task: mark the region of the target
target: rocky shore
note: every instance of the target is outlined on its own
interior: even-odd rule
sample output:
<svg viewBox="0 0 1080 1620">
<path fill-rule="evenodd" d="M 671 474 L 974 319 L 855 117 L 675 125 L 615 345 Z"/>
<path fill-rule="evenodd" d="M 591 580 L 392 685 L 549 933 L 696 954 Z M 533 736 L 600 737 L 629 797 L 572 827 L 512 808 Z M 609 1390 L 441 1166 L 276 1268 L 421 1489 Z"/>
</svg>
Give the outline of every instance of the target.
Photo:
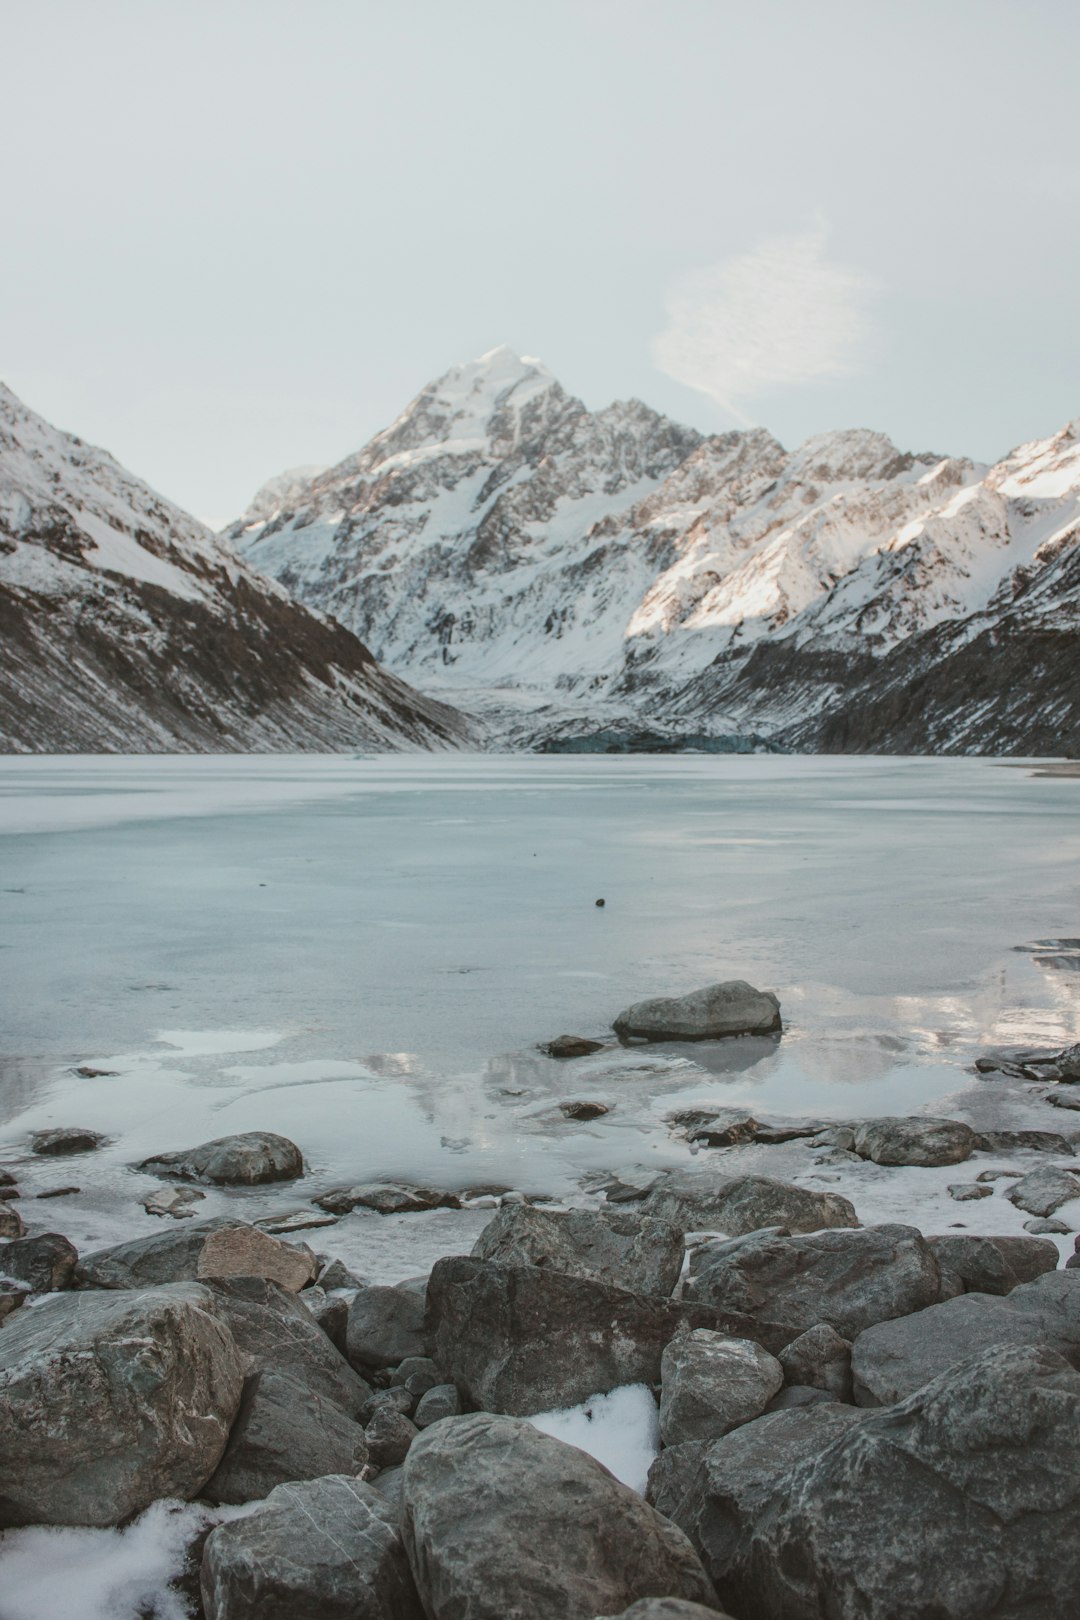
<svg viewBox="0 0 1080 1620">
<path fill-rule="evenodd" d="M 171 1585 L 130 1609 L 158 1620 L 200 1613 L 208 1620 L 702 1620 L 1072 1620 L 1080 1578 L 1080 1257 L 1071 1253 L 1080 1181 L 1069 1111 L 1080 1080 L 1080 1048 L 1057 1052 L 989 1053 L 978 1067 L 988 1086 L 1033 1087 L 1060 1129 L 996 1129 L 927 1114 L 845 1122 L 762 1121 L 745 1111 L 711 1106 L 674 1114 L 668 1126 L 698 1149 L 687 1167 L 609 1177 L 577 1208 L 499 1188 L 444 1189 L 383 1182 L 331 1188 L 261 1221 L 198 1213 L 204 1187 L 294 1187 L 305 1174 L 302 1144 L 260 1130 L 160 1153 L 137 1168 L 161 1178 L 157 1232 L 85 1253 L 45 1222 L 65 1206 L 20 1199 L 18 1164 L 0 1169 L 0 1565 L 16 1570 L 43 1527 L 86 1527 L 130 1537 L 171 1517 L 179 1547 Z M 333 1252 L 333 1223 L 348 1210 L 420 1222 L 444 1207 L 476 1209 L 484 1223 L 470 1249 L 389 1286 L 358 1277 Z M 776 998 L 738 982 L 630 1008 L 615 1021 L 625 1040 L 711 1040 L 779 1028 Z M 942 1173 L 956 1217 L 938 1234 L 907 1220 L 869 1221 L 830 1178 L 864 1166 Z M 825 1169 L 814 1186 L 745 1168 L 747 1152 L 804 1151 Z M 29 1143 L 35 1158 L 94 1153 L 94 1133 L 70 1128 Z M 603 1439 L 652 1459 L 647 1475 L 597 1461 Z M 970 1230 L 967 1212 L 996 1216 L 1006 1230 Z"/>
</svg>

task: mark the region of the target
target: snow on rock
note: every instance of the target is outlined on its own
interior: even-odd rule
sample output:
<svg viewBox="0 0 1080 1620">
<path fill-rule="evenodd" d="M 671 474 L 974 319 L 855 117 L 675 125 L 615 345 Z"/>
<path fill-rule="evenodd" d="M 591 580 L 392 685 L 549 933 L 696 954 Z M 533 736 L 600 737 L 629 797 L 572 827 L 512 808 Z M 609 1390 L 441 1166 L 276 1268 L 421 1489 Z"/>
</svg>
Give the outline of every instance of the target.
<svg viewBox="0 0 1080 1620">
<path fill-rule="evenodd" d="M 584 1451 L 604 1465 L 617 1479 L 644 1495 L 649 1467 L 661 1448 L 657 1404 L 647 1384 L 622 1386 L 606 1394 L 595 1395 L 576 1407 L 533 1415 L 529 1421 L 540 1431 Z"/>
</svg>

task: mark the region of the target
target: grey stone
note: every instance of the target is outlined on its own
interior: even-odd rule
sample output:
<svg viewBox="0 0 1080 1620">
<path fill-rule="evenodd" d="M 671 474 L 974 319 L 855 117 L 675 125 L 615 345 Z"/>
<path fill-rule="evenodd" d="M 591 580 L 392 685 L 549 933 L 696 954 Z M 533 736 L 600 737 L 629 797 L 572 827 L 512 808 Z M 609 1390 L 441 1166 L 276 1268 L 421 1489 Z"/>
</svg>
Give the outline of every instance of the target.
<svg viewBox="0 0 1080 1620">
<path fill-rule="evenodd" d="M 461 1411 L 461 1401 L 456 1386 L 452 1384 L 441 1384 L 427 1391 L 419 1400 L 413 1418 L 418 1429 L 423 1429 L 444 1418 L 460 1415 Z"/>
<path fill-rule="evenodd" d="M 273 1280 L 295 1293 L 313 1277 L 318 1266 L 307 1246 L 288 1244 L 257 1230 L 254 1226 L 229 1217 L 218 1217 L 180 1229 L 168 1228 L 152 1235 L 83 1256 L 79 1269 L 82 1280 L 97 1288 L 133 1288 L 184 1280 L 207 1280 L 232 1276 L 258 1276 Z"/>
<path fill-rule="evenodd" d="M 1080 1197 L 1080 1181 L 1071 1173 L 1052 1167 L 1030 1172 L 1014 1185 L 1006 1195 L 1010 1202 L 1031 1215 L 1044 1217 L 1052 1214 L 1061 1205 Z"/>
<path fill-rule="evenodd" d="M 1051 1350 L 1031 1347 L 998 1349 L 973 1357 L 888 1411 L 868 1416 L 777 1480 L 719 1586 L 722 1598 L 745 1620 L 829 1615 L 837 1620 L 913 1620 L 1018 1620 L 1022 1617 L 1064 1617 L 1074 1613 L 1080 1584 L 1080 1499 L 1075 1462 L 1080 1442 L 1080 1376 Z"/>
<path fill-rule="evenodd" d="M 130 1294 L 67 1292 L 46 1297 L 39 1306 L 16 1313 L 0 1332 L 0 1525 L 38 1524 L 113 1525 L 162 1497 L 195 1497 L 219 1462 L 240 1400 L 243 1377 L 240 1355 L 226 1326 L 217 1317 L 206 1288 L 182 1284 Z"/>
<path fill-rule="evenodd" d="M 402 1464 L 419 1430 L 409 1417 L 384 1405 L 377 1409 L 366 1426 L 367 1447 L 371 1462 L 380 1468 L 390 1467 Z"/>
<path fill-rule="evenodd" d="M 791 1384 L 784 1387 L 770 1400 L 765 1409 L 768 1412 L 798 1409 L 823 1403 L 832 1404 L 837 1398 L 826 1391 L 814 1386 Z"/>
<path fill-rule="evenodd" d="M 643 1295 L 536 1267 L 509 1268 L 470 1258 L 452 1257 L 436 1263 L 428 1289 L 432 1356 L 443 1373 L 476 1407 L 489 1412 L 522 1415 L 576 1405 L 591 1396 L 630 1383 L 658 1383 L 662 1351 L 682 1323 L 757 1338 L 757 1326 L 746 1317 L 649 1295 Z"/>
<path fill-rule="evenodd" d="M 348 1357 L 353 1364 L 372 1369 L 395 1367 L 408 1357 L 427 1357 L 428 1342 L 425 1326 L 426 1286 L 404 1283 L 391 1286 L 368 1285 L 357 1290 L 350 1301 L 346 1337 Z"/>
<path fill-rule="evenodd" d="M 976 1182 L 981 1183 L 993 1182 L 1002 1179 L 1019 1179 L 1023 1172 L 1017 1169 L 1001 1168 L 991 1168 L 979 1172 L 976 1176 Z"/>
<path fill-rule="evenodd" d="M 206 1199 L 206 1194 L 195 1188 L 169 1186 L 159 1189 L 149 1194 L 140 1201 L 147 1213 L 157 1216 L 170 1216 L 175 1219 L 187 1219 L 195 1217 L 195 1204 Z"/>
<path fill-rule="evenodd" d="M 715 1439 L 761 1414 L 783 1383 L 784 1375 L 780 1362 L 754 1342 L 700 1329 L 681 1329 L 664 1348 L 661 1364 L 660 1432 L 665 1445 L 677 1445 L 686 1441 Z"/>
<path fill-rule="evenodd" d="M 31 1150 L 35 1155 L 58 1156 L 97 1150 L 106 1140 L 105 1136 L 92 1130 L 76 1127 L 60 1127 L 33 1132 L 31 1136 Z"/>
<path fill-rule="evenodd" d="M 371 1395 L 371 1389 L 333 1344 L 297 1296 L 262 1278 L 220 1279 L 209 1284 L 214 1310 L 229 1328 L 245 1359 L 247 1373 L 274 1372 L 289 1378 L 353 1418 Z"/>
<path fill-rule="evenodd" d="M 226 1136 L 190 1148 L 155 1155 L 141 1163 L 139 1168 L 149 1172 L 217 1185 L 254 1185 L 294 1179 L 304 1174 L 301 1150 L 287 1138 L 270 1132 L 253 1131 Z"/>
<path fill-rule="evenodd" d="M 202 1601 L 207 1620 L 374 1620 L 425 1620 L 410 1573 L 401 1537 L 381 1496 L 356 1478 L 333 1476 L 279 1485 L 251 1515 L 217 1527 L 209 1536 L 203 1552 L 201 1579 Z"/>
<path fill-rule="evenodd" d="M 710 985 L 681 997 L 651 999 L 633 1004 L 615 1018 L 613 1026 L 620 1039 L 639 1038 L 651 1041 L 699 1041 L 751 1034 L 766 1034 L 781 1030 L 780 1003 L 774 993 L 759 991 L 745 981 L 735 980 Z"/>
<path fill-rule="evenodd" d="M 753 1141 L 761 1128 L 758 1121 L 746 1111 L 732 1108 L 722 1109 L 707 1109 L 696 1108 L 679 1110 L 668 1116 L 668 1123 L 682 1131 L 690 1141 L 713 1147 L 737 1146 Z"/>
<path fill-rule="evenodd" d="M 411 1417 L 416 1404 L 415 1398 L 402 1386 L 392 1386 L 376 1390 L 364 1404 L 359 1413 L 359 1419 L 366 1426 L 377 1412 L 385 1410 Z"/>
<path fill-rule="evenodd" d="M 316 1205 L 337 1215 L 346 1214 L 359 1207 L 369 1208 L 382 1215 L 422 1212 L 441 1207 L 459 1208 L 461 1203 L 457 1195 L 440 1190 L 397 1183 L 365 1183 L 332 1190 L 314 1199 Z"/>
<path fill-rule="evenodd" d="M 8 1243 L 0 1250 L 0 1274 L 23 1285 L 32 1293 L 41 1294 L 54 1292 L 70 1288 L 73 1284 L 78 1257 L 77 1251 L 67 1238 L 55 1233 L 46 1233 L 35 1237 L 18 1239 Z"/>
<path fill-rule="evenodd" d="M 1012 1289 L 1005 1297 L 970 1292 L 931 1307 L 915 1315 L 871 1327 L 857 1337 L 851 1350 L 855 1401 L 862 1406 L 888 1405 L 907 1397 L 972 1354 L 973 1348 L 1044 1345 L 1055 1350 L 1071 1363 L 1080 1365 L 1080 1276 L 1058 1269 Z"/>
<path fill-rule="evenodd" d="M 638 1599 L 653 1596 L 677 1597 L 713 1606 L 714 1595 L 696 1554 L 684 1535 L 586 1453 L 540 1433 L 525 1421 L 479 1413 L 450 1419 L 426 1429 L 414 1443 L 405 1465 L 403 1533 L 413 1574 L 430 1620 L 504 1620 L 515 1615 L 530 1620 L 593 1620 L 594 1615 L 617 1614 Z"/>
<path fill-rule="evenodd" d="M 0 1238 L 19 1239 L 25 1236 L 25 1225 L 18 1211 L 10 1203 L 0 1203 Z"/>
<path fill-rule="evenodd" d="M 968 1124 L 950 1119 L 915 1116 L 881 1118 L 862 1122 L 855 1127 L 854 1150 L 863 1158 L 886 1166 L 940 1166 L 958 1163 L 970 1158 L 976 1144 L 975 1134 Z"/>
<path fill-rule="evenodd" d="M 319 1285 L 328 1292 L 335 1289 L 355 1290 L 364 1285 L 364 1279 L 355 1276 L 340 1259 L 335 1258 L 328 1261 L 317 1278 Z"/>
<path fill-rule="evenodd" d="M 418 1398 L 439 1383 L 439 1374 L 434 1362 L 429 1357 L 413 1356 L 404 1359 L 391 1373 L 391 1385 L 400 1385 L 407 1388 L 411 1394 Z"/>
<path fill-rule="evenodd" d="M 982 1131 L 976 1134 L 976 1148 L 981 1151 L 1007 1153 L 1023 1149 L 1065 1155 L 1074 1155 L 1074 1149 L 1070 1142 L 1060 1134 L 1038 1130 L 1019 1130 L 1013 1131 L 999 1130 L 995 1131 Z"/>
<path fill-rule="evenodd" d="M 23 1305 L 28 1296 L 27 1291 L 19 1285 L 0 1283 L 0 1324 L 15 1311 Z"/>
<path fill-rule="evenodd" d="M 260 1230 L 275 1235 L 287 1235 L 297 1232 L 320 1229 L 337 1224 L 339 1217 L 330 1213 L 312 1209 L 300 1208 L 260 1219 L 254 1223 Z"/>
<path fill-rule="evenodd" d="M 757 1175 L 727 1175 L 712 1168 L 673 1171 L 660 1179 L 648 1194 L 643 1205 L 647 1214 L 672 1221 L 686 1230 L 715 1230 L 739 1236 L 765 1227 L 782 1225 L 792 1232 L 806 1232 L 839 1227 L 857 1227 L 859 1223 L 853 1206 L 846 1198 Z"/>
<path fill-rule="evenodd" d="M 329 1295 L 318 1285 L 303 1290 L 299 1297 L 314 1319 L 342 1355 L 347 1353 L 346 1337 L 348 1313 L 348 1300 L 340 1295 Z"/>
<path fill-rule="evenodd" d="M 559 1059 L 571 1059 L 589 1055 L 603 1049 L 604 1043 L 575 1035 L 564 1034 L 552 1040 L 543 1049 L 549 1056 Z"/>
<path fill-rule="evenodd" d="M 665 1597 L 643 1599 L 627 1608 L 620 1617 L 609 1617 L 609 1620 L 726 1620 L 725 1616 L 714 1608 L 681 1599 Z"/>
<path fill-rule="evenodd" d="M 15 1187 L 17 1179 L 14 1174 L 4 1169 L 0 1168 L 0 1187 Z"/>
<path fill-rule="evenodd" d="M 980 1184 L 976 1181 L 972 1183 L 949 1184 L 947 1189 L 950 1197 L 956 1201 L 975 1201 L 992 1195 L 993 1189 L 988 1185 Z"/>
<path fill-rule="evenodd" d="M 612 1105 L 589 1099 L 577 1099 L 563 1102 L 559 1104 L 560 1111 L 566 1118 L 576 1121 L 586 1122 L 605 1116 L 612 1111 Z"/>
<path fill-rule="evenodd" d="M 379 1470 L 370 1483 L 380 1498 L 386 1515 L 394 1524 L 400 1526 L 403 1509 L 404 1483 L 404 1466 L 397 1466 Z"/>
<path fill-rule="evenodd" d="M 1006 1236 L 995 1237 L 970 1234 L 932 1236 L 927 1240 L 946 1285 L 945 1297 L 962 1292 L 976 1292 L 995 1295 L 1007 1295 L 1013 1288 L 1057 1268 L 1059 1257 L 1055 1243 L 1033 1237 Z M 959 1286 L 949 1286 L 954 1278 Z"/>
<path fill-rule="evenodd" d="M 885 1224 L 855 1230 L 831 1230 L 787 1237 L 758 1232 L 724 1243 L 704 1245 L 692 1253 L 688 1291 L 695 1300 L 752 1317 L 775 1340 L 787 1343 L 818 1324 L 827 1324 L 848 1341 L 873 1323 L 907 1315 L 939 1300 L 939 1271 L 930 1248 L 917 1228 Z"/>
<path fill-rule="evenodd" d="M 565 1274 L 611 1284 L 638 1292 L 670 1295 L 681 1273 L 684 1248 L 682 1229 L 670 1222 L 629 1210 L 585 1210 L 549 1211 L 526 1205 L 504 1206 L 483 1231 L 472 1250 L 473 1256 L 509 1266 L 540 1265 Z"/>
<path fill-rule="evenodd" d="M 810 1328 L 780 1351 L 779 1358 L 788 1385 L 815 1388 L 826 1393 L 835 1400 L 850 1402 L 852 1398 L 851 1343 L 840 1335 L 829 1324 L 821 1323 Z"/>
<path fill-rule="evenodd" d="M 1023 1223 L 1025 1231 L 1034 1234 L 1054 1234 L 1063 1235 L 1068 1233 L 1071 1229 L 1068 1224 L 1058 1218 L 1034 1218 Z"/>
<path fill-rule="evenodd" d="M 202 1493 L 211 1502 L 237 1504 L 263 1498 L 275 1487 L 289 1481 L 308 1480 L 335 1473 L 359 1474 L 369 1459 L 364 1429 L 334 1404 L 317 1395 L 292 1378 L 275 1372 L 262 1372 L 248 1381 L 224 1454 Z"/>
</svg>

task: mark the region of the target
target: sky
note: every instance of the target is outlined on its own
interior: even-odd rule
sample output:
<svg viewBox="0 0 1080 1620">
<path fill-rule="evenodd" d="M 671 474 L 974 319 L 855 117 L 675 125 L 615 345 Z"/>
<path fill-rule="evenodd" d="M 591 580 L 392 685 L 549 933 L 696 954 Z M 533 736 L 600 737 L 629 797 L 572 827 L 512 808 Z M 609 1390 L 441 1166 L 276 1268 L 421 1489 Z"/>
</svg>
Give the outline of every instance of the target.
<svg viewBox="0 0 1080 1620">
<path fill-rule="evenodd" d="M 1080 140 L 1076 126 L 1080 9 L 1072 0 L 424 0 L 0 0 L 5 86 L 0 103 L 0 378 L 51 421 L 105 447 L 171 499 L 216 525 L 238 515 L 261 481 L 293 465 L 334 463 L 391 421 L 428 380 L 500 343 L 537 357 L 592 408 L 632 395 L 706 432 L 761 423 L 788 445 L 835 427 L 873 426 L 904 447 L 992 459 L 1080 415 Z"/>
</svg>

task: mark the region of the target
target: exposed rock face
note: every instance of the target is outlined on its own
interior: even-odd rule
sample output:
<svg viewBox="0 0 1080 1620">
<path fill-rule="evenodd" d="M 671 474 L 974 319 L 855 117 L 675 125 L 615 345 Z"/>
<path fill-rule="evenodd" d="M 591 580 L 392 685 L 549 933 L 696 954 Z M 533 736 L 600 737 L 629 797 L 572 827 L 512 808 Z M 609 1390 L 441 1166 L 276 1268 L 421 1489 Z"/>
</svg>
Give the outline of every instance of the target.
<svg viewBox="0 0 1080 1620">
<path fill-rule="evenodd" d="M 279 1485 L 250 1516 L 220 1526 L 211 1533 L 204 1548 L 201 1576 L 202 1603 L 208 1620 L 297 1620 L 301 1616 L 322 1620 L 425 1620 L 399 1534 L 381 1496 L 355 1478 L 334 1475 L 305 1482 Z"/>
<path fill-rule="evenodd" d="M 293 1179 L 303 1174 L 303 1160 L 299 1148 L 285 1137 L 270 1132 L 253 1131 L 224 1137 L 187 1149 L 157 1155 L 143 1162 L 139 1168 L 155 1173 L 218 1185 L 254 1185 Z"/>
<path fill-rule="evenodd" d="M 1007 1295 L 1013 1288 L 1057 1268 L 1059 1257 L 1057 1247 L 1053 1242 L 1035 1237 L 1022 1238 L 1018 1236 L 992 1237 L 970 1234 L 931 1236 L 927 1241 L 943 1277 L 943 1298 L 962 1292 L 976 1292 L 995 1295 Z"/>
<path fill-rule="evenodd" d="M 223 1278 L 234 1276 L 258 1276 L 277 1283 L 288 1291 L 296 1293 L 313 1281 L 318 1271 L 318 1260 L 307 1245 L 285 1243 L 253 1227 L 220 1228 L 209 1235 L 199 1256 L 197 1274 L 200 1279 Z"/>
<path fill-rule="evenodd" d="M 347 1353 L 353 1364 L 372 1369 L 396 1366 L 406 1358 L 426 1356 L 428 1341 L 425 1322 L 427 1288 L 425 1284 L 405 1283 L 390 1287 L 367 1285 L 358 1290 L 350 1302 L 346 1335 Z"/>
<path fill-rule="evenodd" d="M 713 1440 L 760 1415 L 784 1382 L 781 1364 L 757 1343 L 701 1329 L 679 1331 L 664 1349 L 661 1364 L 660 1432 L 666 1445 Z"/>
<path fill-rule="evenodd" d="M 650 1041 L 702 1041 L 742 1035 L 771 1033 L 781 1030 L 780 1003 L 774 993 L 758 991 L 741 979 L 708 986 L 682 997 L 653 999 L 635 1003 L 615 1018 L 613 1028 L 620 1039 L 638 1038 Z"/>
<path fill-rule="evenodd" d="M 912 1117 L 908 1118 L 882 1118 L 863 1122 L 854 1129 L 854 1150 L 862 1157 L 883 1165 L 904 1166 L 938 1166 L 962 1162 L 970 1157 L 975 1147 L 975 1132 L 963 1122 L 946 1119 Z"/>
<path fill-rule="evenodd" d="M 855 1230 L 833 1230 L 798 1236 L 781 1236 L 759 1233 L 695 1249 L 691 1258 L 691 1297 L 724 1310 L 740 1311 L 788 1342 L 818 1324 L 827 1324 L 848 1341 L 874 1323 L 914 1313 L 939 1300 L 940 1274 L 930 1247 L 915 1227 L 884 1225 Z"/>
<path fill-rule="evenodd" d="M 290 1481 L 311 1480 L 333 1473 L 359 1475 L 369 1459 L 364 1429 L 339 1408 L 290 1377 L 266 1370 L 249 1379 L 223 1457 L 202 1492 L 212 1502 L 236 1504 L 261 1499 L 277 1486 Z"/>
<path fill-rule="evenodd" d="M 318 1264 L 308 1248 L 283 1243 L 232 1217 L 217 1217 L 182 1229 L 170 1229 L 84 1256 L 80 1264 L 80 1277 L 95 1288 L 132 1288 L 188 1280 L 209 1280 L 237 1275 L 265 1277 L 295 1292 L 314 1276 Z"/>
<path fill-rule="evenodd" d="M 436 1263 L 428 1288 L 428 1326 L 432 1355 L 444 1375 L 483 1411 L 521 1415 L 577 1405 L 592 1395 L 627 1384 L 659 1381 L 662 1350 L 682 1324 L 756 1337 L 756 1325 L 745 1317 L 628 1291 L 534 1267 L 510 1268 L 479 1260 L 453 1257 Z"/>
<path fill-rule="evenodd" d="M 688 1230 L 713 1230 L 739 1236 L 770 1226 L 782 1226 L 794 1233 L 817 1231 L 825 1228 L 857 1227 L 859 1223 L 852 1203 L 838 1194 L 819 1192 L 759 1175 L 730 1176 L 709 1168 L 671 1172 L 660 1179 L 649 1193 L 643 1206 L 647 1214 L 670 1220 Z"/>
<path fill-rule="evenodd" d="M 0 1275 L 22 1284 L 32 1293 L 54 1292 L 72 1287 L 78 1256 L 75 1246 L 60 1234 L 47 1233 L 31 1238 L 17 1239 L 6 1244 L 0 1251 Z"/>
<path fill-rule="evenodd" d="M 479 1413 L 447 1420 L 425 1431 L 414 1444 L 405 1465 L 403 1533 L 413 1573 L 429 1620 L 503 1620 L 509 1615 L 528 1613 L 530 1620 L 592 1620 L 596 1615 L 618 1613 L 643 1596 L 674 1596 L 710 1605 L 714 1596 L 698 1557 L 683 1534 L 588 1455 L 536 1431 L 528 1422 Z"/>
<path fill-rule="evenodd" d="M 828 1614 L 839 1620 L 903 1620 L 929 1614 L 944 1620 L 1009 1620 L 1028 1615 L 1063 1616 L 1071 1612 L 1080 1583 L 1080 1509 L 1075 1460 L 1080 1440 L 1080 1376 L 1054 1352 L 1035 1347 L 991 1350 L 964 1362 L 888 1412 L 866 1417 L 784 1478 L 767 1510 L 759 1513 L 720 1593 L 745 1620 L 785 1620 L 825 1614 L 821 1594 L 828 1592 Z"/>
<path fill-rule="evenodd" d="M 526 1205 L 509 1205 L 498 1212 L 474 1245 L 472 1256 L 507 1266 L 540 1265 L 559 1272 L 643 1293 L 670 1295 L 679 1277 L 683 1258 L 683 1232 L 670 1222 L 626 1210 L 593 1212 L 584 1210 L 548 1211 Z"/>
<path fill-rule="evenodd" d="M 17 1313 L 0 1332 L 0 1524 L 115 1524 L 161 1497 L 195 1497 L 220 1460 L 240 1400 L 243 1372 L 239 1351 L 204 1288 L 183 1284 L 131 1294 L 67 1292 Z"/>
<path fill-rule="evenodd" d="M 381 668 L 352 633 L 293 601 L 201 525 L 126 472 L 109 455 L 49 426 L 0 384 L 0 639 L 6 652 L 0 668 L 0 748 L 8 752 L 209 752 L 460 746 L 470 734 L 467 723 L 451 709 L 423 698 Z"/>
<path fill-rule="evenodd" d="M 904 1399 L 972 1354 L 972 1348 L 1049 1346 L 1071 1363 L 1080 1365 L 1080 1275 L 1056 1270 L 1015 1288 L 1004 1298 L 978 1293 L 965 1294 L 933 1306 L 913 1316 L 879 1324 L 860 1334 L 853 1344 L 852 1361 L 855 1399 L 862 1406 L 886 1405 Z"/>
<path fill-rule="evenodd" d="M 314 1396 L 318 1396 L 353 1418 L 371 1395 L 370 1387 L 345 1360 L 297 1297 L 271 1282 L 253 1278 L 218 1279 L 208 1285 L 216 1315 L 226 1324 L 245 1359 L 246 1373 L 274 1373 L 291 1379 Z"/>
</svg>

